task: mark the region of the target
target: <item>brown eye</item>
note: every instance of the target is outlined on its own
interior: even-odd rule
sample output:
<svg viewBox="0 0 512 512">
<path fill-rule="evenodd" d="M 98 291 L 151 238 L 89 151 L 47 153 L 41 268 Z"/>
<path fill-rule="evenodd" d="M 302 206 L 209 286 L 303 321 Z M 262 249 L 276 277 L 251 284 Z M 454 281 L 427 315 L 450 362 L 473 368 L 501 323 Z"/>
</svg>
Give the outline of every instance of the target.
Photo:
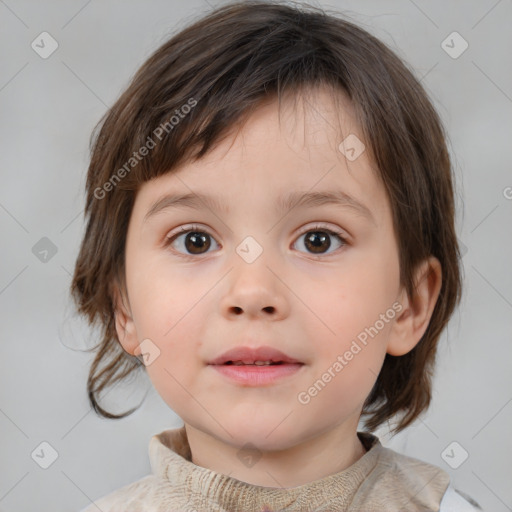
<svg viewBox="0 0 512 512">
<path fill-rule="evenodd" d="M 197 232 L 191 232 L 185 236 L 184 244 L 185 248 L 192 254 L 201 254 L 207 251 L 211 244 L 209 235 L 205 233 Z"/>
<path fill-rule="evenodd" d="M 317 231 L 312 232 L 308 232 L 305 241 L 305 245 L 311 252 L 316 253 L 322 253 L 326 250 L 328 250 L 331 244 L 329 236 L 325 232 Z"/>
<path fill-rule="evenodd" d="M 331 239 L 333 237 L 337 238 L 339 245 L 337 248 L 346 245 L 346 241 L 340 233 L 319 226 L 304 232 L 299 238 L 304 237 L 303 245 L 310 254 L 323 255 L 330 249 L 332 244 Z"/>
<path fill-rule="evenodd" d="M 185 256 L 206 254 L 212 245 L 210 241 L 215 239 L 208 233 L 195 228 L 188 230 L 183 230 L 177 234 L 167 238 L 164 246 L 173 246 L 173 250 L 184 255 Z"/>
</svg>

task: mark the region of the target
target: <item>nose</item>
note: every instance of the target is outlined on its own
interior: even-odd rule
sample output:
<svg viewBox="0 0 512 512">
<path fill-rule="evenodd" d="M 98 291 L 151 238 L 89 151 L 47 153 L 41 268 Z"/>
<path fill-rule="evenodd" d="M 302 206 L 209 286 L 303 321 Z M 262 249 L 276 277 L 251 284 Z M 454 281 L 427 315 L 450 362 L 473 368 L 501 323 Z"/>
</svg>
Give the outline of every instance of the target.
<svg viewBox="0 0 512 512">
<path fill-rule="evenodd" d="M 238 262 L 227 277 L 228 288 L 221 300 L 221 308 L 224 315 L 231 318 L 244 315 L 250 318 L 270 319 L 274 321 L 285 318 L 289 313 L 289 302 L 288 289 L 278 271 L 268 266 L 267 262 L 262 258 L 250 264 L 243 261 Z"/>
</svg>

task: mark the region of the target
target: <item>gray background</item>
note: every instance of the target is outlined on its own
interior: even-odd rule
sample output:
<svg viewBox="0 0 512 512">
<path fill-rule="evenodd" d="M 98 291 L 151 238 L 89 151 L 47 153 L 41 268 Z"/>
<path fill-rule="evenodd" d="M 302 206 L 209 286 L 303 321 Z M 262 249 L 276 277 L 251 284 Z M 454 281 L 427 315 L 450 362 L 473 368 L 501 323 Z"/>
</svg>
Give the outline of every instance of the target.
<svg viewBox="0 0 512 512">
<path fill-rule="evenodd" d="M 145 59 L 176 30 L 222 2 L 198 0 L 175 1 L 0 1 L 0 142 L 0 207 L 1 243 L 0 294 L 1 329 L 0 414 L 0 510 L 4 512 L 79 510 L 93 500 L 146 475 L 150 471 L 147 449 L 151 435 L 183 424 L 155 392 L 146 376 L 107 395 L 107 404 L 119 413 L 139 403 L 147 393 L 145 404 L 134 414 L 120 421 L 100 419 L 89 408 L 85 390 L 88 368 L 93 355 L 84 351 L 94 334 L 73 314 L 68 288 L 83 229 L 82 209 L 89 136 L 95 123 L 113 102 Z M 427 414 L 405 432 L 391 439 L 386 428 L 377 431 L 384 445 L 442 467 L 451 475 L 454 485 L 473 496 L 489 512 L 512 510 L 512 378 L 510 373 L 512 318 L 511 228 L 512 198 L 511 147 L 512 91 L 512 4 L 511 0 L 453 1 L 337 1 L 316 4 L 343 11 L 390 45 L 410 63 L 434 101 L 450 135 L 450 146 L 457 177 L 457 232 L 467 251 L 464 257 L 465 290 L 462 304 L 441 340 L 433 402 Z M 43 30 L 49 32 L 60 46 L 45 60 L 30 47 Z M 30 455 L 46 440 L 59 455 L 49 469 L 42 469 Z M 450 57 L 440 44 L 455 30 L 470 44 L 458 58 Z M 455 470 L 446 463 L 441 454 L 455 440 L 454 461 L 466 450 L 469 458 Z M 52 241 L 58 251 L 44 262 L 34 254 L 43 236 Z"/>
</svg>

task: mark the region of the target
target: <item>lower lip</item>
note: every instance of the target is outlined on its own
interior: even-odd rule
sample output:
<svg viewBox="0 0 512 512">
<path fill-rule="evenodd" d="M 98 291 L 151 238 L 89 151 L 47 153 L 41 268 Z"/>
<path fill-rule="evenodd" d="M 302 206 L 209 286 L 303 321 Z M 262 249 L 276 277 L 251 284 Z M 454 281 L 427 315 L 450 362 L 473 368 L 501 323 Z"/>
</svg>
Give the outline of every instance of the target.
<svg viewBox="0 0 512 512">
<path fill-rule="evenodd" d="M 281 364 L 277 365 L 268 365 L 264 366 L 248 365 L 210 365 L 217 371 L 235 382 L 249 386 L 258 386 L 272 383 L 280 379 L 297 373 L 304 365 L 302 364 Z"/>
</svg>

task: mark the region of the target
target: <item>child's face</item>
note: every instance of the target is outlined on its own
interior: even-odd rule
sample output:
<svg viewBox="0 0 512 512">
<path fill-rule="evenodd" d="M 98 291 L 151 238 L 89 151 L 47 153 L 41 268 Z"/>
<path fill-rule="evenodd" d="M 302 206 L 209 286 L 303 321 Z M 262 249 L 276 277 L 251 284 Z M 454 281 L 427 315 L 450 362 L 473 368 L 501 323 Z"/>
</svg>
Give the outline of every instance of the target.
<svg viewBox="0 0 512 512">
<path fill-rule="evenodd" d="M 361 409 L 381 369 L 386 352 L 393 352 L 394 331 L 399 315 L 396 307 L 403 297 L 399 284 L 399 261 L 390 208 L 384 189 L 373 170 L 366 151 L 350 162 L 337 147 L 350 132 L 362 136 L 354 121 L 350 104 L 344 98 L 340 133 L 329 94 L 321 90 L 314 104 L 308 101 L 306 110 L 284 109 L 279 127 L 277 102 L 258 109 L 234 141 L 230 137 L 199 162 L 185 164 L 175 173 L 165 175 L 144 184 L 137 195 L 129 226 L 126 247 L 126 277 L 131 319 L 123 328 L 116 324 L 125 350 L 140 355 L 139 343 L 149 355 L 147 371 L 160 396 L 188 424 L 236 447 L 249 441 L 261 449 L 285 448 L 336 427 L 352 433 L 356 430 Z M 304 363 L 298 372 L 264 385 L 245 385 L 232 381 L 207 363 L 233 347 L 269 345 Z M 371 218 L 352 206 L 328 204 L 281 209 L 277 198 L 319 191 L 348 194 L 368 208 Z M 197 194 L 215 197 L 223 209 L 179 207 L 163 209 L 143 220 L 153 203 L 167 194 Z M 186 234 L 190 229 L 204 233 L 198 242 Z M 325 230 L 342 231 L 346 245 Z M 172 244 L 165 247 L 164 240 L 182 230 Z M 253 262 L 246 261 L 261 252 Z"/>
</svg>

